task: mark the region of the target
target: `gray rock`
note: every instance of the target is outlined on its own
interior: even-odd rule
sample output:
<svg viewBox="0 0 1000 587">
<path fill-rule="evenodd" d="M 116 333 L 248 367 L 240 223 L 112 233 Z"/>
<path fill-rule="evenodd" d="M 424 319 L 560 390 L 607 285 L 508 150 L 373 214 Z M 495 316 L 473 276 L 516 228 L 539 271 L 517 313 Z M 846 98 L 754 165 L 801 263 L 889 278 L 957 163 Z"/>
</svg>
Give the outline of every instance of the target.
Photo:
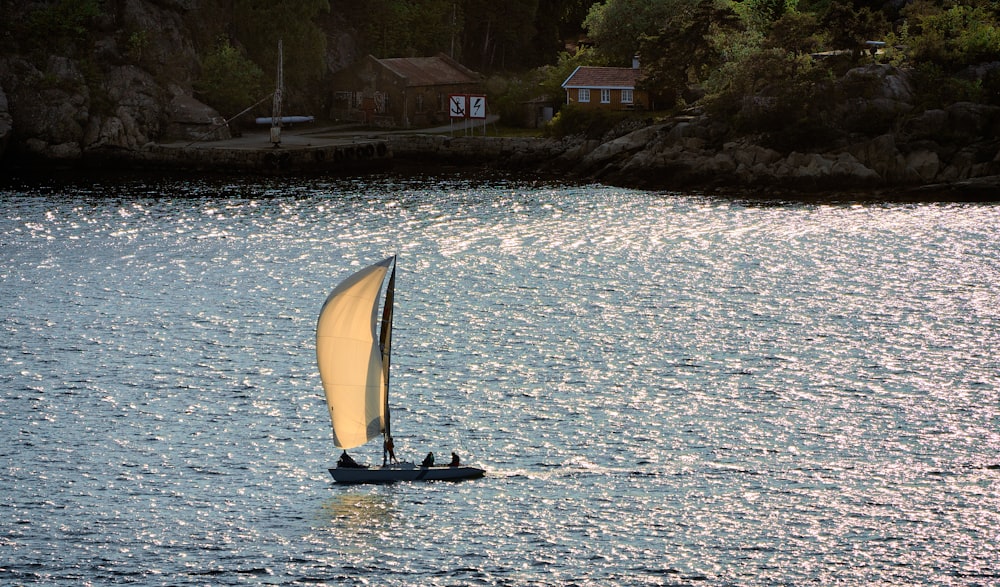
<svg viewBox="0 0 1000 587">
<path fill-rule="evenodd" d="M 224 119 L 212 108 L 199 101 L 178 86 L 174 86 L 172 90 L 173 94 L 168 106 L 167 115 L 168 120 L 163 139 L 170 140 L 200 140 L 229 138 L 230 134 L 229 129 L 224 123 Z"/>
<path fill-rule="evenodd" d="M 906 160 L 907 174 L 914 174 L 919 181 L 927 183 L 935 180 L 941 167 L 941 163 L 936 152 L 930 151 L 915 151 L 906 156 Z"/>
<path fill-rule="evenodd" d="M 6 94 L 3 89 L 2 85 L 0 85 L 0 159 L 2 159 L 13 131 L 13 121 L 9 111 L 9 106 Z"/>
</svg>

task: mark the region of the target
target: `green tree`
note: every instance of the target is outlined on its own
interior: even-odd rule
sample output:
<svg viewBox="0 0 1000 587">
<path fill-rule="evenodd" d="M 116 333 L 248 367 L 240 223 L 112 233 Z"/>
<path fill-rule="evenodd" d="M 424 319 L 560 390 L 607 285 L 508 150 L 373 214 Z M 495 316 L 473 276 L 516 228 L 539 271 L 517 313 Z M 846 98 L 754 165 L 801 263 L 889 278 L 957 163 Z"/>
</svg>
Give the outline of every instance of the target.
<svg viewBox="0 0 1000 587">
<path fill-rule="evenodd" d="M 936 7 L 923 7 L 922 11 L 916 6 L 903 12 L 912 20 L 908 42 L 912 58 L 918 62 L 932 62 L 954 71 L 968 65 L 1000 59 L 1000 23 L 996 11 L 980 6 L 954 5 L 946 10 Z"/>
<path fill-rule="evenodd" d="M 309 89 L 318 83 L 325 71 L 324 64 L 326 45 L 324 32 L 316 25 L 319 14 L 329 11 L 328 0 L 233 0 L 233 20 L 237 38 L 246 49 L 247 56 L 271 76 L 276 76 L 278 60 L 278 40 L 282 41 L 284 57 L 284 80 L 291 102 L 309 102 L 313 95 Z"/>
<path fill-rule="evenodd" d="M 818 19 L 815 14 L 806 12 L 788 11 L 772 23 L 768 34 L 763 43 L 764 49 L 783 49 L 796 54 L 804 54 L 818 51 L 822 45 L 821 33 Z"/>
<path fill-rule="evenodd" d="M 565 91 L 562 87 L 562 83 L 580 66 L 607 66 L 606 60 L 593 49 L 582 49 L 572 54 L 565 52 L 560 53 L 556 64 L 539 68 L 540 74 L 538 84 L 539 93 L 553 98 L 554 102 L 561 104 L 565 102 Z"/>
<path fill-rule="evenodd" d="M 222 41 L 203 61 L 201 75 L 196 85 L 196 89 L 207 104 L 219 111 L 227 120 L 265 97 L 273 88 L 265 89 L 265 77 L 261 69 L 227 41 Z"/>
<path fill-rule="evenodd" d="M 889 28 L 884 16 L 881 12 L 875 12 L 866 6 L 856 10 L 849 0 L 833 0 L 822 20 L 822 24 L 830 33 L 830 44 L 833 49 L 851 50 L 853 58 L 857 60 L 864 48 L 865 40 L 880 40 Z"/>
<path fill-rule="evenodd" d="M 99 0 L 57 0 L 29 10 L 22 22 L 17 22 L 9 16 L 14 7 L 4 7 L 6 13 L 0 20 L 6 21 L 0 26 L 0 30 L 11 28 L 16 38 L 23 42 L 25 47 L 49 52 L 56 51 L 71 51 L 79 44 L 87 39 L 93 20 L 102 14 Z"/>
<path fill-rule="evenodd" d="M 717 6 L 713 0 L 700 0 L 697 4 L 675 14 L 667 20 L 665 25 L 654 34 L 642 36 L 640 50 L 644 79 L 640 82 L 643 88 L 649 91 L 661 101 L 674 102 L 690 83 L 699 83 L 714 69 L 725 61 L 725 55 L 718 41 L 722 37 L 742 29 L 741 23 L 736 13 L 727 6 Z"/>
<path fill-rule="evenodd" d="M 606 0 L 592 6 L 584 22 L 584 28 L 601 53 L 605 54 L 612 63 L 626 64 L 631 62 L 632 57 L 639 51 L 642 38 L 660 35 L 675 17 L 691 10 L 698 0 Z M 643 51 L 643 61 L 648 60 L 650 56 Z M 669 42 L 663 38 L 664 44 Z"/>
</svg>

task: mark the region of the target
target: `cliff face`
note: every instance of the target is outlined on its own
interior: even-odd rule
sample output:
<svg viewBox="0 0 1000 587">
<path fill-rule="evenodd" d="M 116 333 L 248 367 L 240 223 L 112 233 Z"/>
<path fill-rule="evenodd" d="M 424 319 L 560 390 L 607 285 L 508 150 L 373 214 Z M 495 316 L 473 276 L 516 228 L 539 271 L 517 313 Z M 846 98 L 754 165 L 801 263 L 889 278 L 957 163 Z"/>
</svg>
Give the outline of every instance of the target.
<svg viewBox="0 0 1000 587">
<path fill-rule="evenodd" d="M 222 4 L 190 0 L 106 0 L 103 15 L 88 23 L 87 42 L 67 45 L 38 38 L 45 30 L 19 43 L 17 50 L 0 51 L 0 156 L 26 156 L 46 160 L 74 161 L 93 152 L 140 149 L 149 143 L 204 138 L 227 138 L 229 132 L 218 112 L 202 103 L 193 88 L 200 72 L 200 56 L 216 41 L 217 31 L 226 29 L 230 14 L 205 12 Z M 354 58 L 354 39 L 335 15 L 328 15 L 321 24 L 331 41 L 325 60 L 331 70 L 339 69 Z M 28 19 L 36 3 L 8 3 L 17 14 L 4 15 L 15 21 Z"/>
<path fill-rule="evenodd" d="M 0 138 L 5 138 L 8 151 L 52 160 L 76 160 L 88 151 L 100 149 L 137 149 L 150 142 L 188 135 L 195 129 L 208 127 L 219 114 L 193 98 L 192 81 L 198 69 L 198 58 L 189 21 L 196 16 L 193 2 L 182 0 L 151 1 L 143 0 L 122 0 L 115 3 L 114 13 L 100 18 L 89 35 L 96 40 L 89 46 L 93 53 L 62 55 L 55 51 L 43 57 L 44 51 L 33 49 L 24 55 L 0 55 Z"/>
</svg>

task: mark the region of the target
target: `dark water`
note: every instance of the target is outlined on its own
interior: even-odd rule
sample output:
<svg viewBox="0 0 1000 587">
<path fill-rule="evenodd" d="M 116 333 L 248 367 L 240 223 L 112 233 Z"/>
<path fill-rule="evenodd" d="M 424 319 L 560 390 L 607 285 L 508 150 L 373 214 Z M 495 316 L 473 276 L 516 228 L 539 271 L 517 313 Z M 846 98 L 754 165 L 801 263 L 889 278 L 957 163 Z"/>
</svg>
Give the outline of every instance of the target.
<svg viewBox="0 0 1000 587">
<path fill-rule="evenodd" d="M 1000 207 L 985 205 L 748 205 L 683 195 L 502 180 L 372 178 L 354 181 L 137 181 L 8 189 L 0 193 L 0 329 L 0 584 L 102 584 L 637 585 L 857 585 L 884 584 L 989 585 L 1000 581 Z M 394 429 L 399 453 L 411 459 L 454 451 L 489 470 L 486 479 L 463 483 L 339 488 L 325 471 L 336 459 L 314 359 L 313 330 L 318 309 L 334 284 L 355 269 L 393 253 L 400 254 L 393 381 Z M 371 462 L 381 455 L 374 443 L 353 454 Z"/>
</svg>

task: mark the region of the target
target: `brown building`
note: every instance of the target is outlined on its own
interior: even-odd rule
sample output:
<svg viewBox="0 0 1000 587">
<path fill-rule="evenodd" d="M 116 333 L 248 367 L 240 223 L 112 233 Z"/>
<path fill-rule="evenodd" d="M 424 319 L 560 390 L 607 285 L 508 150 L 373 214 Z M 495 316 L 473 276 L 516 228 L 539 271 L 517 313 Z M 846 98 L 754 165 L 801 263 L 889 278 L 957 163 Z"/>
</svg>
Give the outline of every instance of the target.
<svg viewBox="0 0 1000 587">
<path fill-rule="evenodd" d="M 480 75 L 442 53 L 434 57 L 378 59 L 370 55 L 333 76 L 334 98 L 331 114 L 333 118 L 356 121 L 381 127 L 420 128 L 448 123 L 450 119 L 448 99 L 451 94 L 483 94 Z"/>
<path fill-rule="evenodd" d="M 562 85 L 566 93 L 566 104 L 575 104 L 583 107 L 622 110 L 650 107 L 648 92 L 636 89 L 636 84 L 641 75 L 637 60 L 630 68 L 578 66 Z"/>
</svg>

